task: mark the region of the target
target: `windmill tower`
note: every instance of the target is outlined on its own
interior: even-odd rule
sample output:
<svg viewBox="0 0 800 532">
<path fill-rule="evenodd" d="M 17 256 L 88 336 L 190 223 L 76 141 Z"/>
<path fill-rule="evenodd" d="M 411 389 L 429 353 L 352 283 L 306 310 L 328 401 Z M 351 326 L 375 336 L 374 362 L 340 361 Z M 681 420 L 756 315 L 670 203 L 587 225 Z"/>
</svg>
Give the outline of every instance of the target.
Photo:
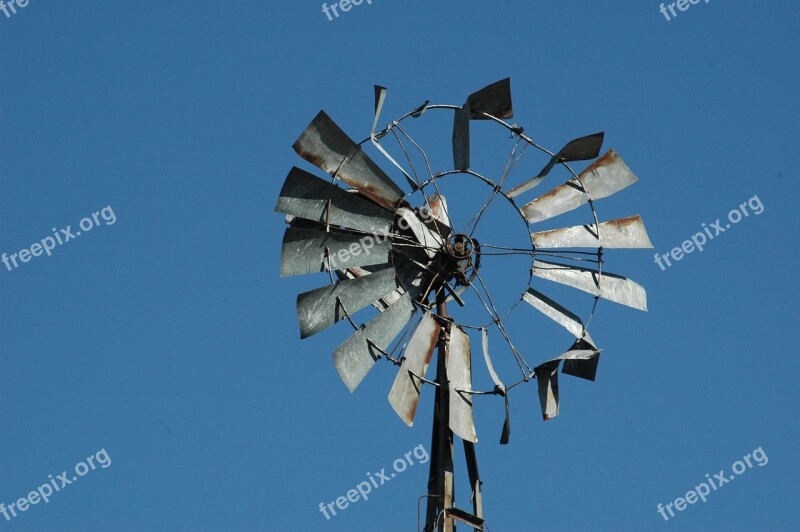
<svg viewBox="0 0 800 532">
<path fill-rule="evenodd" d="M 274 210 L 287 215 L 288 226 L 282 245 L 281 276 L 327 272 L 331 284 L 298 295 L 297 308 L 301 337 L 306 338 L 346 319 L 355 330 L 333 353 L 334 364 L 345 385 L 353 392 L 381 358 L 400 368 L 388 396 L 392 408 L 405 423 L 412 426 L 424 385 L 435 388 L 433 423 L 425 531 L 454 530 L 457 522 L 484 531 L 481 485 L 474 444 L 478 441 L 473 416 L 473 399 L 478 396 L 502 397 L 506 415 L 499 443 L 507 444 L 510 436 L 509 393 L 519 385 L 536 380 L 543 419 L 550 419 L 559 413 L 558 372 L 590 380 L 595 379 L 600 351 L 586 330 L 600 298 L 646 311 L 646 293 L 639 284 L 603 269 L 604 251 L 611 248 L 652 248 L 640 215 L 600 222 L 593 204 L 637 182 L 637 178 L 613 149 L 599 157 L 604 136 L 601 132 L 572 140 L 555 153 L 539 145 L 518 126 L 505 121 L 513 116 L 509 78 L 472 93 L 463 105 L 423 104 L 378 130 L 387 89 L 375 86 L 374 122 L 368 138 L 355 142 L 322 110 L 292 145 L 300 156 L 332 177 L 328 181 L 296 167 L 289 172 Z M 499 310 L 481 272 L 482 261 L 507 254 L 530 258 L 529 282 L 510 311 L 523 301 L 565 329 L 574 338 L 568 350 L 531 368 L 511 338 L 504 322 L 508 313 Z M 434 171 L 427 153 L 404 128 L 404 122 L 430 116 L 430 110 L 452 113 L 452 170 Z M 509 135 L 514 143 L 502 174 L 488 177 L 471 169 L 471 122 L 478 120 L 491 122 Z M 492 201 L 507 202 L 525 225 L 531 246 L 512 247 L 493 244 L 491 231 L 479 240 L 477 228 Z M 473 179 L 487 187 L 487 199 L 465 224 L 456 224 L 438 184 L 450 176 Z M 562 284 L 590 294 L 595 299 L 587 322 L 533 286 L 534 279 Z M 520 378 L 507 386 L 494 369 L 489 348 L 489 330 L 500 334 L 520 371 Z M 453 465 L 455 437 L 463 441 L 472 505 L 470 512 L 455 506 Z M 512 187 L 505 187 L 506 178 L 529 147 L 546 156 L 546 164 L 536 175 Z M 480 335 L 484 361 L 495 388 L 487 391 L 473 390 L 470 332 Z M 457 322 L 447 308 L 466 306 L 465 291 L 489 314 L 489 321 L 476 325 Z M 591 214 L 587 224 L 536 232 L 539 223 L 582 207 Z M 518 203 L 521 197 L 544 181 L 556 167 L 565 167 L 571 178 L 527 203 Z M 411 192 L 406 192 L 361 149 L 369 142 L 406 183 Z M 385 140 L 394 138 L 407 163 L 401 165 L 383 145 Z M 379 313 L 361 325 L 354 314 L 369 306 Z M 572 170 L 570 162 L 595 160 L 579 174 Z M 409 149 L 424 161 L 425 172 L 416 170 Z M 434 379 L 425 378 L 432 361 L 436 367 Z M 411 203 L 412 193 L 421 197 L 418 205 Z"/>
</svg>

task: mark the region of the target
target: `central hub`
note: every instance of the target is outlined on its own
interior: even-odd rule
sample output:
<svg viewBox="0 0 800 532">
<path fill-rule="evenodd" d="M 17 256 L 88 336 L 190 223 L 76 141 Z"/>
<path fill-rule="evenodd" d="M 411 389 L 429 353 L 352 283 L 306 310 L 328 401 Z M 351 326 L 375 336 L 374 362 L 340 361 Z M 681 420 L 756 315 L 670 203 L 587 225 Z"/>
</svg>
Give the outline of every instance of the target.
<svg viewBox="0 0 800 532">
<path fill-rule="evenodd" d="M 474 241 L 468 236 L 463 234 L 453 234 L 448 238 L 447 247 L 447 251 L 450 256 L 457 261 L 461 261 L 468 260 L 472 255 L 475 249 Z"/>
</svg>

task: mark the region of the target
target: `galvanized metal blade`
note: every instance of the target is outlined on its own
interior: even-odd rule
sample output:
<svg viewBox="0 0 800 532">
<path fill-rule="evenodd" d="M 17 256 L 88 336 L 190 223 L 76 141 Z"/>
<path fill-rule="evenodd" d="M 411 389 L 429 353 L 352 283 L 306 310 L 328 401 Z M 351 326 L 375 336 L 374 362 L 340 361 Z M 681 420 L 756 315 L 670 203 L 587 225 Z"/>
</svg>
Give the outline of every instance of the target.
<svg viewBox="0 0 800 532">
<path fill-rule="evenodd" d="M 644 288 L 634 281 L 612 273 L 602 272 L 602 277 L 597 271 L 575 266 L 560 264 L 547 261 L 534 260 L 533 275 L 545 279 L 570 286 L 608 300 L 641 310 L 647 310 L 646 293 Z"/>
<path fill-rule="evenodd" d="M 562 369 L 562 373 L 592 381 L 596 380 L 595 379 L 600 356 L 600 351 L 593 345 L 579 338 L 566 354 L 570 356 L 564 356 L 564 363 Z"/>
<path fill-rule="evenodd" d="M 470 113 L 469 104 L 465 104 L 461 108 L 455 111 L 454 116 L 452 139 L 452 143 L 454 166 L 455 170 L 466 171 L 470 165 Z"/>
<path fill-rule="evenodd" d="M 403 192 L 382 169 L 367 156 L 358 144 L 348 137 L 345 133 L 324 111 L 321 110 L 293 145 L 294 150 L 302 157 L 333 176 L 351 185 L 364 195 L 391 210 L 403 198 Z"/>
<path fill-rule="evenodd" d="M 376 234 L 389 232 L 393 222 L 393 216 L 391 212 L 310 173 L 294 166 L 287 177 L 275 207 L 275 211 L 324 224 L 329 224 Z"/>
<path fill-rule="evenodd" d="M 371 132 L 374 135 L 388 91 L 386 87 L 375 85 L 374 88 L 375 95 L 374 114 L 374 120 Z"/>
<path fill-rule="evenodd" d="M 512 101 L 510 83 L 510 78 L 506 78 L 489 85 L 470 95 L 467 100 L 470 110 L 470 119 L 487 119 L 484 115 L 484 113 L 494 117 L 504 119 L 513 117 Z"/>
<path fill-rule="evenodd" d="M 527 292 L 523 295 L 523 299 L 532 306 L 551 319 L 563 327 L 578 339 L 589 334 L 585 332 L 584 326 L 581 320 L 578 316 L 548 297 L 532 288 L 528 288 Z"/>
<path fill-rule="evenodd" d="M 396 413 L 408 426 L 412 426 L 419 402 L 422 384 L 418 377 L 424 378 L 440 335 L 441 327 L 430 312 L 426 312 L 414 332 L 405 350 L 404 357 L 388 397 L 389 402 Z"/>
<path fill-rule="evenodd" d="M 354 267 L 389 263 L 391 242 L 386 238 L 367 236 L 343 232 L 327 232 L 317 229 L 291 227 L 286 230 L 283 241 L 281 260 L 281 276 L 286 276 L 350 268 Z M 351 252 L 352 245 L 355 251 Z"/>
<path fill-rule="evenodd" d="M 505 385 L 499 378 L 493 366 L 489 352 L 489 346 L 488 331 L 485 327 L 481 329 L 483 351 L 486 365 L 492 379 L 495 384 L 495 390 L 504 397 L 505 405 L 505 419 L 499 443 L 503 445 L 508 444 L 510 436 L 510 415 L 509 400 Z"/>
<path fill-rule="evenodd" d="M 481 329 L 482 339 L 482 346 L 486 365 L 492 379 L 496 387 L 500 389 L 504 394 L 506 388 L 502 381 L 499 378 L 493 366 L 489 352 L 488 330 L 485 327 Z"/>
<path fill-rule="evenodd" d="M 448 228 L 452 228 L 452 222 L 449 215 L 446 198 L 442 195 L 438 193 L 434 193 L 429 200 L 429 207 L 431 216 L 440 224 Z"/>
<path fill-rule="evenodd" d="M 340 281 L 314 290 L 299 294 L 297 300 L 297 313 L 300 326 L 301 338 L 305 338 L 315 334 L 363 308 L 396 290 L 399 286 L 395 273 L 395 269 L 391 267 L 374 273 L 353 279 Z"/>
<path fill-rule="evenodd" d="M 521 212 L 529 222 L 534 223 L 543 221 L 575 209 L 588 202 L 589 198 L 596 200 L 607 197 L 635 183 L 638 179 L 617 154 L 614 150 L 610 150 L 581 173 L 578 180 L 574 178 L 559 186 L 522 207 Z"/>
<path fill-rule="evenodd" d="M 477 442 L 473 413 L 471 377 L 472 377 L 470 344 L 468 335 L 459 326 L 453 326 L 450 332 L 449 344 L 446 350 L 446 359 L 447 375 L 449 382 L 449 425 L 452 432 L 468 442 Z"/>
<path fill-rule="evenodd" d="M 411 230 L 420 246 L 422 246 L 429 258 L 433 258 L 439 250 L 443 247 L 444 243 L 443 239 L 436 233 L 427 227 L 411 209 L 404 207 L 399 207 L 396 212 L 399 217 L 398 223 L 401 228 L 404 226 Z M 396 244 L 400 247 L 405 243 L 400 241 Z"/>
<path fill-rule="evenodd" d="M 652 248 L 653 246 L 647 234 L 641 216 L 637 215 L 624 218 L 603 222 L 597 226 L 593 224 L 570 227 L 534 233 L 531 236 L 533 244 L 538 248 L 569 248 L 592 247 L 617 248 Z"/>
<path fill-rule="evenodd" d="M 550 159 L 546 166 L 541 170 L 537 176 L 509 191 L 508 196 L 514 197 L 535 187 L 548 175 L 557 164 L 564 162 L 570 162 L 593 159 L 597 157 L 602 146 L 605 133 L 601 132 L 572 140 L 568 143 Z"/>
<path fill-rule="evenodd" d="M 556 360 L 542 364 L 534 369 L 538 385 L 538 392 L 543 418 L 546 421 L 553 418 L 559 414 L 558 368 L 561 360 Z"/>
<path fill-rule="evenodd" d="M 386 350 L 414 313 L 414 307 L 410 294 L 406 293 L 401 297 L 385 311 L 374 318 L 351 336 L 336 349 L 333 355 L 334 364 L 341 378 L 350 391 L 353 392 L 382 355 L 381 350 Z"/>
</svg>

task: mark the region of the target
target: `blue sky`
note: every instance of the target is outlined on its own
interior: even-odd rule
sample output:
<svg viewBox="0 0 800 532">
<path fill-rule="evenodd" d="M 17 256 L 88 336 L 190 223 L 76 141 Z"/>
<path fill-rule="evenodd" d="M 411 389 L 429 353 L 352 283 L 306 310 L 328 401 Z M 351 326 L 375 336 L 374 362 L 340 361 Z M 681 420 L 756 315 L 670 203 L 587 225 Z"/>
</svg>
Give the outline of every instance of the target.
<svg viewBox="0 0 800 532">
<path fill-rule="evenodd" d="M 293 153 L 292 142 L 322 107 L 357 141 L 370 134 L 374 83 L 390 87 L 383 123 L 424 102 L 461 104 L 470 92 L 510 75 L 516 124 L 553 151 L 574 137 L 605 130 L 605 148 L 615 148 L 639 177 L 639 183 L 595 205 L 602 220 L 641 213 L 655 249 L 609 251 L 607 269 L 634 279 L 648 290 L 647 314 L 601 300 L 589 331 L 604 350 L 596 383 L 561 377 L 561 414 L 542 423 L 534 382 L 513 390 L 511 445 L 498 446 L 503 404 L 496 396 L 475 400 L 478 454 L 489 530 L 797 529 L 796 481 L 800 468 L 795 417 L 797 358 L 792 347 L 798 324 L 795 222 L 798 195 L 792 150 L 798 131 L 798 5 L 794 2 L 701 1 L 667 22 L 656 2 L 441 2 L 374 0 L 329 21 L 318 2 L 31 2 L 7 18 L 0 10 L 0 253 L 13 254 L 109 206 L 113 214 L 51 252 L 0 272 L 0 498 L 6 507 L 104 448 L 112 465 L 101 467 L 9 520 L 0 515 L 0 530 L 415 530 L 417 498 L 425 492 L 427 465 L 417 464 L 327 521 L 319 509 L 416 447 L 430 448 L 432 391 L 425 388 L 415 427 L 405 427 L 385 400 L 395 369 L 381 362 L 353 395 L 341 384 L 330 355 L 349 333 L 345 324 L 300 342 L 294 307 L 296 294 L 324 284 L 326 275 L 279 278 L 280 241 L 286 224 L 273 209 L 284 178 L 293 164 L 322 175 Z M 666 253 L 756 195 L 764 207 L 662 272 L 652 255 Z M 768 458 L 665 522 L 657 510 L 760 447 Z M 515 340 L 537 365 L 568 341 L 530 308 L 519 308 Z M 449 158 L 449 115 L 440 111 L 413 123 L 432 152 Z M 475 125 L 475 146 L 511 145 L 506 133 L 483 123 Z M 461 444 L 456 446 L 458 506 L 469 508 Z M 476 150 L 472 166 L 495 175 L 506 159 Z M 513 381 L 513 360 L 495 337 L 499 371 Z M 479 350 L 475 352 L 475 388 L 491 389 Z M 455 188 L 450 205 L 469 204 L 475 190 Z M 592 299 L 554 290 L 574 302 L 584 317 Z M 559 172 L 530 194 L 530 199 L 565 180 Z M 541 159 L 533 159 L 513 179 L 538 170 Z M 402 177 L 375 154 L 375 159 L 401 185 Z"/>
</svg>

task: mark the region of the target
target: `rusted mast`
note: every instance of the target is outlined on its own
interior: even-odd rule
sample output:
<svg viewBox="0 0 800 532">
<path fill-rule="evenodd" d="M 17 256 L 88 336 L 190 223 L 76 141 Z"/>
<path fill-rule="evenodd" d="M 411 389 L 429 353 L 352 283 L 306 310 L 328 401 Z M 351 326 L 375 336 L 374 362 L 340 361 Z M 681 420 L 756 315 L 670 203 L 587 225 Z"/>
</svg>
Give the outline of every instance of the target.
<svg viewBox="0 0 800 532">
<path fill-rule="evenodd" d="M 449 426 L 449 384 L 446 367 L 446 361 L 450 330 L 450 322 L 442 319 L 442 326 L 438 345 L 436 382 L 438 383 L 435 394 L 430 468 L 428 486 L 428 493 L 433 496 L 428 497 L 425 532 L 453 532 L 455 528 L 453 520 L 444 516 L 444 509 L 453 507 L 454 501 L 453 478 L 453 434 Z M 437 315 L 441 318 L 447 318 L 446 297 L 445 290 L 440 290 L 437 295 Z"/>
</svg>

